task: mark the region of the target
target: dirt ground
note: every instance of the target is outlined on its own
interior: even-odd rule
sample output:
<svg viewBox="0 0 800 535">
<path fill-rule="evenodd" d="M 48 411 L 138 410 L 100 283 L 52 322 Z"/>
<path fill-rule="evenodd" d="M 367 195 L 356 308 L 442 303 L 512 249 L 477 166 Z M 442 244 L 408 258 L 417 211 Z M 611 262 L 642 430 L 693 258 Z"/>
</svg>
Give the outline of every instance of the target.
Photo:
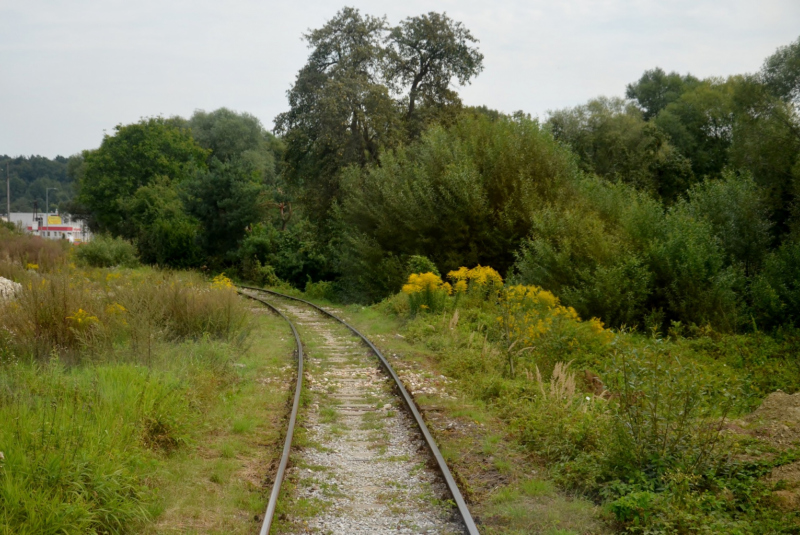
<svg viewBox="0 0 800 535">
<path fill-rule="evenodd" d="M 800 393 L 792 394 L 776 391 L 766 397 L 761 406 L 753 412 L 740 420 L 731 423 L 729 428 L 732 432 L 749 435 L 764 441 L 779 452 L 800 446 Z M 774 468 L 763 480 L 775 489 L 773 495 L 776 503 L 786 511 L 800 509 L 800 460 Z"/>
</svg>

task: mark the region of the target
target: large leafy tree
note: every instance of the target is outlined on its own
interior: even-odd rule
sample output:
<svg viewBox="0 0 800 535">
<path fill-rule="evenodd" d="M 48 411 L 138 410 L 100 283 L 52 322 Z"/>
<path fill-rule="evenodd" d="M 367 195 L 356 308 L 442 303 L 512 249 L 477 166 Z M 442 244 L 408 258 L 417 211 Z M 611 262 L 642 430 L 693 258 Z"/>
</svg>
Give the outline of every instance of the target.
<svg viewBox="0 0 800 535">
<path fill-rule="evenodd" d="M 671 103 L 679 99 L 681 95 L 698 84 L 700 80 L 689 74 L 683 76 L 675 72 L 667 73 L 659 67 L 646 71 L 639 80 L 628 85 L 626 91 L 626 97 L 633 100 L 642 108 L 645 120 L 652 119 Z"/>
<path fill-rule="evenodd" d="M 650 122 L 644 120 L 640 109 L 632 103 L 616 98 L 597 98 L 584 105 L 552 112 L 547 123 L 556 138 L 570 145 L 578 156 L 583 169 L 597 174 L 612 181 L 623 181 L 655 194 L 668 201 L 673 201 L 688 188 L 694 179 L 690 163 L 669 141 L 668 136 Z"/>
<path fill-rule="evenodd" d="M 457 94 L 449 87 L 454 78 L 463 86 L 483 70 L 483 55 L 471 45 L 477 41 L 461 22 L 454 21 L 445 14 L 431 12 L 420 16 L 407 18 L 390 31 L 385 52 L 387 60 L 386 77 L 390 85 L 403 96 L 409 129 L 412 136 L 416 136 L 424 124 L 425 111 L 446 109 L 460 102 Z M 420 101 L 424 104 L 422 114 L 417 106 Z"/>
<path fill-rule="evenodd" d="M 699 178 L 706 176 L 718 176 L 728 162 L 728 153 L 732 140 L 734 120 L 733 99 L 734 83 L 729 80 L 708 79 L 696 84 L 664 107 L 653 120 L 659 129 L 667 133 L 671 142 L 686 157 L 690 160 L 694 174 Z"/>
<path fill-rule="evenodd" d="M 794 102 L 797 106 L 800 102 L 800 38 L 789 45 L 778 49 L 774 54 L 766 59 L 760 73 L 761 79 L 774 95 L 784 100 Z"/>
<path fill-rule="evenodd" d="M 196 111 L 188 122 L 192 135 L 199 145 L 210 151 L 209 160 L 216 159 L 223 163 L 238 160 L 245 162 L 249 169 L 257 172 L 261 181 L 267 184 L 274 184 L 277 179 L 277 160 L 281 157 L 282 149 L 281 142 L 264 128 L 258 118 L 248 113 L 238 113 L 226 108 L 220 108 L 211 112 L 200 110 Z"/>
<path fill-rule="evenodd" d="M 276 129 L 286 141 L 286 175 L 292 184 L 303 191 L 307 209 L 320 223 L 326 221 L 331 207 L 340 197 L 340 170 L 350 165 L 363 166 L 377 162 L 380 153 L 407 140 L 406 133 L 414 134 L 420 131 L 420 121 L 442 117 L 438 112 L 459 103 L 456 95 L 449 87 L 453 79 L 465 84 L 482 69 L 482 55 L 470 45 L 476 41 L 462 24 L 435 13 L 407 19 L 395 28 L 389 28 L 385 19 L 362 14 L 355 8 L 344 8 L 322 28 L 310 32 L 305 37 L 312 52 L 288 94 L 290 109 L 276 118 Z"/>
<path fill-rule="evenodd" d="M 306 65 L 298 74 L 294 85 L 288 93 L 290 109 L 276 118 L 276 131 L 283 134 L 286 144 L 287 176 L 294 185 L 303 189 L 310 212 L 324 215 L 339 192 L 337 173 L 342 167 L 353 164 L 362 165 L 376 160 L 381 148 L 395 144 L 398 128 L 397 109 L 386 86 L 381 83 L 381 45 L 386 27 L 385 19 L 363 15 L 355 8 L 345 8 L 324 26 L 305 35 L 312 52 Z"/>
<path fill-rule="evenodd" d="M 748 170 L 762 191 L 774 223 L 773 234 L 778 238 L 789 231 L 793 218 L 796 222 L 798 213 L 792 214 L 797 208 L 797 196 L 800 191 L 797 186 L 800 182 L 800 118 L 794 105 L 774 95 L 771 89 L 756 76 L 747 76 L 738 78 L 735 85 L 734 98 L 735 118 L 733 132 L 733 140 L 730 150 L 730 163 L 735 167 Z"/>
<path fill-rule="evenodd" d="M 99 149 L 83 152 L 83 171 L 80 177 L 78 201 L 92 216 L 92 223 L 95 231 L 103 231 L 133 239 L 138 232 L 129 225 L 125 225 L 125 206 L 138 189 L 155 181 L 157 177 L 172 183 L 180 183 L 191 177 L 196 170 L 204 168 L 208 152 L 195 142 L 189 130 L 178 120 L 157 117 L 144 119 L 137 123 L 117 126 L 113 135 L 106 135 Z"/>
<path fill-rule="evenodd" d="M 148 184 L 140 187 L 124 204 L 124 209 L 129 225 L 128 235 L 136 241 L 141 259 L 147 263 L 183 268 L 196 267 L 202 263 L 202 251 L 200 247 L 200 238 L 201 226 L 196 219 L 186 214 L 179 192 L 168 177 L 157 177 Z"/>
<path fill-rule="evenodd" d="M 197 111 L 189 121 L 192 133 L 199 144 L 210 151 L 207 170 L 198 170 L 182 189 L 187 213 L 197 219 L 201 226 L 200 241 L 207 256 L 218 262 L 229 260 L 229 253 L 237 247 L 248 229 L 265 219 L 274 199 L 280 195 L 277 161 L 283 151 L 281 142 L 265 130 L 257 118 L 247 113 L 238 113 L 225 108 L 221 108 L 211 112 Z"/>
<path fill-rule="evenodd" d="M 247 228 L 265 219 L 270 201 L 267 190 L 262 183 L 259 166 L 244 161 L 236 160 L 225 162 L 214 159 L 206 172 L 198 172 L 196 177 L 186 184 L 186 211 L 199 221 L 203 232 L 201 242 L 207 254 L 220 259 L 228 252 L 236 247 L 240 240 L 245 236 Z"/>
</svg>

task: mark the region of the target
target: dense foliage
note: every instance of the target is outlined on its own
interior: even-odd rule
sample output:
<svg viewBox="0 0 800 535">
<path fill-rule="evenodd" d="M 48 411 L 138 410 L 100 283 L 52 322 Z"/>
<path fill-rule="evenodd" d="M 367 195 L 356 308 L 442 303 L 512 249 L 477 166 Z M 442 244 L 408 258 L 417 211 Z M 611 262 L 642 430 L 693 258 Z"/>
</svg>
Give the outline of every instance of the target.
<svg viewBox="0 0 800 535">
<path fill-rule="evenodd" d="M 795 318 L 796 286 L 785 274 L 798 239 L 797 184 L 800 179 L 800 132 L 796 90 L 799 41 L 777 51 L 757 74 L 705 79 L 652 69 L 627 86 L 626 98 L 600 98 L 574 108 L 551 112 L 543 124 L 520 113 L 508 116 L 487 109 L 462 107 L 451 82 L 467 83 L 482 70 L 482 58 L 471 33 L 458 22 L 436 12 L 410 18 L 393 27 L 384 20 L 346 7 L 325 25 L 306 34 L 311 53 L 289 93 L 289 110 L 275 118 L 280 139 L 266 132 L 254 116 L 229 110 L 197 111 L 189 120 L 153 118 L 122 127 L 74 164 L 81 189 L 75 211 L 85 210 L 94 228 L 134 241 L 143 262 L 163 265 L 236 269 L 242 277 L 261 282 L 283 280 L 302 288 L 309 282 L 328 281 L 342 299 L 371 302 L 398 292 L 409 272 L 409 258 L 425 258 L 442 274 L 466 264 L 493 265 L 502 275 L 550 290 L 583 317 L 601 317 L 608 325 L 665 329 L 675 322 L 732 331 L 776 327 Z"/>
<path fill-rule="evenodd" d="M 51 188 L 58 188 L 49 192 L 49 201 L 51 210 L 56 209 L 70 201 L 74 196 L 74 176 L 73 171 L 80 157 L 68 158 L 57 156 L 53 160 L 40 156 L 20 156 L 13 158 L 6 155 L 1 155 L 0 163 L 0 212 L 5 213 L 7 205 L 7 187 L 6 183 L 7 173 L 10 180 L 11 200 L 11 212 L 33 212 L 34 208 L 38 208 L 39 212 L 44 212 L 46 204 L 46 189 Z"/>
</svg>

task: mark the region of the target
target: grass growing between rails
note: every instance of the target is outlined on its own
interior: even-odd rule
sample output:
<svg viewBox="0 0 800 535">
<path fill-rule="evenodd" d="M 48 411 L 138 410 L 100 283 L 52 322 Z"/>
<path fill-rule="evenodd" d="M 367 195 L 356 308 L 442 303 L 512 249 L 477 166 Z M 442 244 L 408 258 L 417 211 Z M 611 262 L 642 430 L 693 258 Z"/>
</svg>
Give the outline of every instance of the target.
<svg viewBox="0 0 800 535">
<path fill-rule="evenodd" d="M 254 519 L 266 504 L 263 483 L 269 476 L 291 376 L 292 341 L 280 319 L 264 314 L 253 314 L 223 277 L 210 282 L 192 274 L 151 270 L 77 269 L 63 256 L 51 264 L 30 265 L 29 258 L 0 260 L 0 275 L 19 282 L 23 288 L 12 300 L 0 304 L 0 496 L 0 534 L 91 533 L 248 533 L 254 530 Z"/>
<path fill-rule="evenodd" d="M 790 393 L 799 390 L 800 370 L 796 362 L 800 338 L 794 331 L 740 335 L 720 334 L 706 327 L 686 327 L 674 322 L 669 333 L 610 331 L 596 320 L 584 321 L 542 288 L 504 285 L 479 273 L 484 268 L 451 273 L 452 288 L 434 280 L 427 289 L 432 298 L 409 286 L 432 277 L 415 278 L 402 293 L 372 308 L 352 307 L 345 313 L 383 347 L 416 397 L 486 532 L 493 533 L 586 533 L 604 529 L 634 533 L 796 533 L 800 528 L 797 508 L 783 499 L 798 483 L 775 476 L 789 471 L 799 458 L 795 443 L 761 439 L 758 430 L 740 428 L 768 393 L 780 389 Z M 601 506 L 592 513 L 588 503 L 562 498 L 544 502 L 550 515 L 536 513 L 542 501 L 555 495 L 553 483 L 569 495 L 581 496 Z M 532 497 L 529 489 L 541 487 L 545 489 Z M 565 513 L 553 519 L 552 511 Z"/>
</svg>

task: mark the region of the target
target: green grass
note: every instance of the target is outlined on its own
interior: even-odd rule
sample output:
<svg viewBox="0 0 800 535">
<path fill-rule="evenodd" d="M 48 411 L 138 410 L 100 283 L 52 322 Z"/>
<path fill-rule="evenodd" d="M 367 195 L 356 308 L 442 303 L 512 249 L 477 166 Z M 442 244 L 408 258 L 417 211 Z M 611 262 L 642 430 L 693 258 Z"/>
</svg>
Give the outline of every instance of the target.
<svg viewBox="0 0 800 535">
<path fill-rule="evenodd" d="M 130 307 L 126 307 L 128 330 L 93 346 L 77 344 L 62 354 L 53 346 L 46 360 L 32 360 L 38 351 L 27 351 L 24 337 L 0 343 L 0 497 L 0 534 L 166 533 L 251 533 L 255 525 L 251 520 L 265 508 L 264 482 L 276 453 L 286 401 L 290 394 L 293 340 L 282 319 L 260 313 L 240 334 L 221 339 L 208 336 L 175 337 L 175 331 L 153 328 L 146 345 L 133 346 L 138 319 Z M 151 278 L 152 269 L 132 271 L 94 270 L 85 274 L 97 290 L 108 280 L 123 291 L 131 281 Z M 80 299 L 98 299 L 101 293 L 74 292 L 67 297 L 82 308 Z M 3 324 L 10 317 L 0 313 L 0 328 L 17 328 L 17 323 Z M 19 305 L 35 305 L 36 299 L 19 301 Z M 208 284 L 191 275 L 192 284 Z M 180 273 L 167 280 L 180 281 Z"/>
</svg>

